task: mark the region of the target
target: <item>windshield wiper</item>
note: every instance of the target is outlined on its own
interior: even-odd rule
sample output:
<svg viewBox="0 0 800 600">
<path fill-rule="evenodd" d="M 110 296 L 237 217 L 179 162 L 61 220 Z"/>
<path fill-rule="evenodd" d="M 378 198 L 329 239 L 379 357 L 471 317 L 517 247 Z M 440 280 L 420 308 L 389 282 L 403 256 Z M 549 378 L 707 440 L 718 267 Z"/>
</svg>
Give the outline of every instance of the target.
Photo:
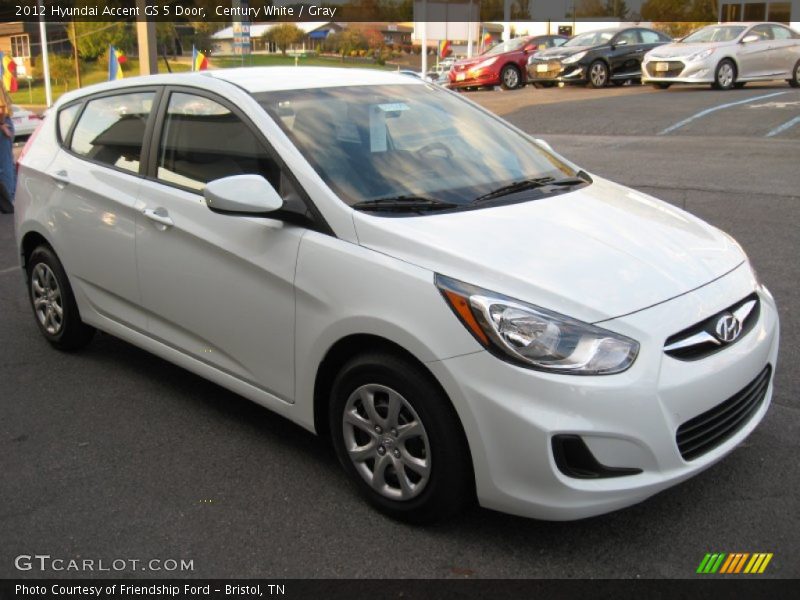
<svg viewBox="0 0 800 600">
<path fill-rule="evenodd" d="M 559 179 L 551 177 L 545 177 L 522 180 L 503 186 L 476 198 L 470 204 L 479 204 L 493 200 L 497 198 L 528 190 L 539 189 L 552 186 L 564 188 L 587 184 L 591 181 L 582 170 L 576 177 L 567 177 Z"/>
<path fill-rule="evenodd" d="M 351 206 L 355 209 L 365 211 L 383 212 L 383 211 L 406 212 L 418 212 L 443 210 L 460 207 L 459 204 L 422 196 L 410 195 L 401 195 L 394 197 L 383 198 L 361 201 Z"/>
</svg>

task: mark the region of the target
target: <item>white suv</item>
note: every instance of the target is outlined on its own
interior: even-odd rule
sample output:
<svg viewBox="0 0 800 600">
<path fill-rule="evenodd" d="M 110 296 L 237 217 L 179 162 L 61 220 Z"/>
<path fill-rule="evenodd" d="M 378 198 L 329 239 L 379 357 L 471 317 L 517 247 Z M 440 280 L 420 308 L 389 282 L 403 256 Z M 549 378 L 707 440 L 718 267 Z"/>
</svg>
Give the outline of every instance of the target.
<svg viewBox="0 0 800 600">
<path fill-rule="evenodd" d="M 584 172 L 547 146 L 448 90 L 393 73 L 329 69 L 254 68 L 128 79 L 68 93 L 55 106 L 20 160 L 15 228 L 33 310 L 42 334 L 58 349 L 74 350 L 88 343 L 98 328 L 220 384 L 316 432 L 329 435 L 345 470 L 367 499 L 392 516 L 420 523 L 452 513 L 476 496 L 481 505 L 510 513 L 554 520 L 586 517 L 633 504 L 704 469 L 734 449 L 759 424 L 769 405 L 778 347 L 778 317 L 773 298 L 758 281 L 742 249 L 726 234 L 673 206 Z"/>
</svg>

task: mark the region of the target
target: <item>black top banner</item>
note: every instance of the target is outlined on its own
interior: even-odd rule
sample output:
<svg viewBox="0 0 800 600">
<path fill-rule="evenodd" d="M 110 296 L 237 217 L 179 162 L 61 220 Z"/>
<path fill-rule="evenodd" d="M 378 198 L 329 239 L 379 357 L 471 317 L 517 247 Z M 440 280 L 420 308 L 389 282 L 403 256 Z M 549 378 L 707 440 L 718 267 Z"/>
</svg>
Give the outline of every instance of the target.
<svg viewBox="0 0 800 600">
<path fill-rule="evenodd" d="M 49 22 L 146 20 L 178 22 L 285 21 L 332 21 L 341 22 L 364 21 L 393 22 L 429 21 L 548 21 L 552 20 L 710 22 L 721 20 L 800 20 L 800 0 L 787 0 L 769 3 L 734 0 L 299 0 L 4 0 L 0 5 L 0 21 L 7 22 L 21 21 L 34 22 L 42 19 Z"/>
</svg>

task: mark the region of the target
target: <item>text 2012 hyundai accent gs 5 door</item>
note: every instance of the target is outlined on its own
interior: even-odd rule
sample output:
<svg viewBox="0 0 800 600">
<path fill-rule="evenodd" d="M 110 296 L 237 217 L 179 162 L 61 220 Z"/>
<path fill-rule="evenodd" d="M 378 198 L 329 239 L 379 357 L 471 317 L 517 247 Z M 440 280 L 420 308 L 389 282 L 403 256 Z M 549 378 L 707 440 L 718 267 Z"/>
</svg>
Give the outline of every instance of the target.
<svg viewBox="0 0 800 600">
<path fill-rule="evenodd" d="M 445 89 L 397 74 L 354 70 L 253 68 L 128 79 L 66 94 L 55 106 L 20 160 L 15 229 L 34 316 L 41 332 L 57 349 L 74 350 L 89 342 L 95 329 L 106 331 L 239 393 L 318 433 L 329 435 L 346 473 L 369 501 L 393 517 L 419 522 L 447 516 L 475 497 L 483 506 L 520 515 L 554 520 L 587 517 L 633 504 L 714 464 L 750 434 L 768 410 L 778 347 L 778 317 L 772 296 L 759 282 L 740 246 L 727 235 L 682 210 L 584 171 L 516 128 Z"/>
</svg>

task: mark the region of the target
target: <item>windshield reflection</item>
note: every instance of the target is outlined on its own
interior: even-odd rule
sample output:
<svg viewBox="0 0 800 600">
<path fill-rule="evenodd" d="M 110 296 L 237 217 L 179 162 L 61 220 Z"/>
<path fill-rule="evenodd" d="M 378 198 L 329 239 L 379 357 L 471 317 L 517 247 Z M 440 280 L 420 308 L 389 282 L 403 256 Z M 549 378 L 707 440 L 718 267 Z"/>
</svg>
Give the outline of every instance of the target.
<svg viewBox="0 0 800 600">
<path fill-rule="evenodd" d="M 380 199 L 403 197 L 425 198 L 462 206 L 502 186 L 522 180 L 545 177 L 562 178 L 576 175 L 572 169 L 519 133 L 460 99 L 454 94 L 436 86 L 412 83 L 403 85 L 355 86 L 269 92 L 255 95 L 258 100 L 282 128 L 329 186 L 349 205 Z"/>
</svg>

